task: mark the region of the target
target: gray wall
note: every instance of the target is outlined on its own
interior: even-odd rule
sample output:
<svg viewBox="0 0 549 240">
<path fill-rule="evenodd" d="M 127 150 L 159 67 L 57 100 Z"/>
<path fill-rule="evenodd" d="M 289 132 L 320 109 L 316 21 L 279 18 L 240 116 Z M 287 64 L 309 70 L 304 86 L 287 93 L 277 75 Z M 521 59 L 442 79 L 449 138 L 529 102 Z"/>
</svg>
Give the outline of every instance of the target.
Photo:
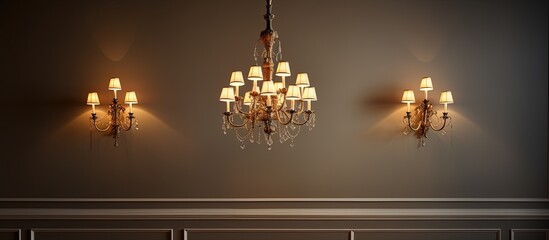
<svg viewBox="0 0 549 240">
<path fill-rule="evenodd" d="M 320 99 L 313 105 L 317 113 L 317 126 L 312 132 L 302 131 L 294 148 L 276 143 L 270 152 L 265 145 L 250 144 L 242 151 L 233 134 L 222 135 L 221 114 L 225 106 L 217 100 L 221 88 L 227 85 L 231 70 L 244 70 L 253 63 L 252 48 L 263 26 L 264 1 L 231 1 L 54 1 L 0 1 L 0 70 L 1 74 L 0 101 L 2 134 L 0 145 L 0 239 L 164 239 L 255 239 L 475 239 L 506 240 L 547 239 L 549 214 L 547 149 L 548 119 L 548 30 L 546 1 L 286 1 L 274 0 L 275 26 L 284 42 L 284 57 L 291 62 L 293 73 L 307 71 Z M 430 94 L 435 101 L 441 90 L 452 90 L 456 101 L 449 109 L 454 122 L 447 135 L 430 133 L 426 148 L 419 148 L 417 139 L 402 134 L 405 106 L 399 102 L 403 89 L 417 89 L 421 76 L 432 76 L 436 90 Z M 84 104 L 87 92 L 99 91 L 103 113 L 112 93 L 105 90 L 111 76 L 121 77 L 123 89 L 137 91 L 140 102 L 135 109 L 141 129 L 122 134 L 120 147 L 114 149 L 112 138 L 88 129 L 89 107 Z"/>
<path fill-rule="evenodd" d="M 221 88 L 228 84 L 230 72 L 235 69 L 245 70 L 253 61 L 251 54 L 254 43 L 263 27 L 264 1 L 92 1 L 86 2 L 2 1 L 0 9 L 0 70 L 2 74 L 1 101 L 3 134 L 0 155 L 0 197 L 162 197 L 195 198 L 218 197 L 458 197 L 547 198 L 547 145 L 548 73 L 547 1 L 274 1 L 275 26 L 284 42 L 284 57 L 291 62 L 293 73 L 307 71 L 316 88 L 320 100 L 314 104 L 317 114 L 317 126 L 312 132 L 302 131 L 294 148 L 276 143 L 270 152 L 265 145 L 249 145 L 242 151 L 233 134 L 223 135 L 220 126 L 224 105 L 217 100 Z M 434 99 L 443 90 L 452 89 L 456 103 L 449 107 L 454 126 L 445 137 L 431 132 L 426 148 L 419 148 L 417 138 L 402 135 L 405 106 L 399 103 L 403 88 L 417 89 L 421 76 L 431 75 L 435 84 Z M 84 104 L 88 91 L 99 91 L 103 112 L 112 93 L 106 90 L 110 76 L 121 77 L 123 89 L 137 91 L 140 102 L 135 111 L 141 129 L 123 134 L 119 148 L 114 148 L 112 138 L 88 130 L 89 108 Z"/>
</svg>

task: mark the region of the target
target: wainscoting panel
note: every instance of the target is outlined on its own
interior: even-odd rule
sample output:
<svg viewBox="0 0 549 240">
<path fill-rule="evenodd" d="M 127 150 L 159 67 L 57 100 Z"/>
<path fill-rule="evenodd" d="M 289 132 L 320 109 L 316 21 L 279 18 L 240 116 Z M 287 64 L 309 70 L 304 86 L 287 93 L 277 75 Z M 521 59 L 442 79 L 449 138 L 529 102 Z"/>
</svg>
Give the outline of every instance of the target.
<svg viewBox="0 0 549 240">
<path fill-rule="evenodd" d="M 0 229 L 0 240 L 21 240 L 21 230 L 19 229 Z"/>
<path fill-rule="evenodd" d="M 396 239 L 419 240 L 438 240 L 442 239 L 447 240 L 461 240 L 465 239 L 470 240 L 501 240 L 501 229 L 366 229 L 364 230 L 353 230 L 353 238 L 350 240 L 392 240 Z"/>
<path fill-rule="evenodd" d="M 291 240 L 313 239 L 318 240 L 350 240 L 350 230 L 338 229 L 261 229 L 224 229 L 204 228 L 202 229 L 185 229 L 184 234 L 184 240 L 255 240 L 259 239 L 264 240 L 280 240 L 278 239 Z"/>
<path fill-rule="evenodd" d="M 549 240 L 549 229 L 512 229 L 511 232 L 511 240 L 538 240 L 542 239 L 545 240 Z"/>
<path fill-rule="evenodd" d="M 31 240 L 76 240 L 74 239 L 82 240 L 119 240 L 123 239 L 142 240 L 173 240 L 173 229 L 31 229 Z"/>
</svg>

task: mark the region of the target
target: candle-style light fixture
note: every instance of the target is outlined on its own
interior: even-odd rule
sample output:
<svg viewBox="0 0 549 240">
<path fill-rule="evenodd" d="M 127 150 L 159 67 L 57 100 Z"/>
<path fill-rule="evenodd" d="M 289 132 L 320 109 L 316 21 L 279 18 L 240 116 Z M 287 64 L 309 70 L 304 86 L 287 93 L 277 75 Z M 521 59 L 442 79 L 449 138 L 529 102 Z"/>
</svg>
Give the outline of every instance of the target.
<svg viewBox="0 0 549 240">
<path fill-rule="evenodd" d="M 111 78 L 109 84 L 108 90 L 112 90 L 114 93 L 114 97 L 111 104 L 109 106 L 107 114 L 109 122 L 105 124 L 101 124 L 102 118 L 98 117 L 96 111 L 95 106 L 100 104 L 99 98 L 97 92 L 88 93 L 87 104 L 92 106 L 92 110 L 90 120 L 90 131 L 92 127 L 101 132 L 108 132 L 115 140 L 114 146 L 118 146 L 118 141 L 119 135 L 122 130 L 129 131 L 135 122 L 136 130 L 138 129 L 138 122 L 136 118 L 133 114 L 133 105 L 138 103 L 135 91 L 126 92 L 124 104 L 129 104 L 129 112 L 127 116 L 123 116 L 127 109 L 118 102 L 117 91 L 121 90 L 120 78 Z M 102 127 L 98 126 L 100 125 L 105 125 Z"/>
<path fill-rule="evenodd" d="M 439 103 L 444 105 L 443 115 L 440 117 L 428 98 L 428 92 L 434 90 L 432 80 L 430 77 L 424 77 L 420 84 L 420 90 L 425 92 L 425 97 L 419 106 L 414 109 L 414 115 L 412 115 L 410 104 L 416 102 L 413 90 L 405 90 L 402 97 L 402 102 L 407 104 L 406 116 L 404 116 L 404 132 L 405 136 L 409 133 L 409 129 L 416 132 L 416 136 L 420 139 L 420 145 L 425 147 L 428 129 L 431 129 L 435 131 L 441 131 L 444 136 L 445 132 L 444 128 L 451 123 L 451 118 L 448 113 L 448 104 L 454 103 L 453 97 L 451 91 L 443 91 L 440 96 Z"/>
<path fill-rule="evenodd" d="M 306 125 L 310 131 L 315 125 L 315 115 L 311 105 L 313 101 L 317 101 L 316 89 L 310 86 L 308 73 L 298 73 L 295 84 L 286 87 L 286 78 L 291 76 L 289 61 L 282 61 L 281 43 L 276 31 L 272 29 L 273 14 L 271 14 L 272 0 L 266 0 L 267 12 L 264 16 L 266 23 L 266 29 L 262 31 L 254 49 L 254 58 L 256 64 L 250 67 L 247 79 L 253 82 L 252 89 L 241 96 L 240 87 L 246 85 L 241 71 L 232 72 L 229 83 L 230 87 L 223 87 L 219 101 L 226 102 L 226 110 L 223 114 L 222 130 L 226 134 L 227 130 L 234 129 L 238 140 L 242 143 L 240 148 L 245 149 L 245 141 L 260 143 L 263 135 L 270 151 L 273 143 L 272 135 L 278 133 L 280 142 L 291 140 L 290 147 L 294 145 L 293 140 L 299 133 L 301 126 Z M 281 78 L 280 82 L 273 82 L 274 63 L 278 63 L 275 75 Z M 263 50 L 259 52 L 257 46 L 260 41 L 263 45 Z M 257 58 L 264 58 L 261 67 Z M 258 88 L 258 81 L 262 81 L 262 88 Z M 231 102 L 235 103 L 231 112 Z"/>
</svg>

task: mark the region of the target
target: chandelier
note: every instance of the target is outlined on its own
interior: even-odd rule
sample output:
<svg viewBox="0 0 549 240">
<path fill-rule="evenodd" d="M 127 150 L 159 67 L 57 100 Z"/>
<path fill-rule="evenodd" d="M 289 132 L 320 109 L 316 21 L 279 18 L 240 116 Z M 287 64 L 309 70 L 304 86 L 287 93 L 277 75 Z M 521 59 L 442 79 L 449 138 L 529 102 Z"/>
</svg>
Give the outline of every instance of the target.
<svg viewBox="0 0 549 240">
<path fill-rule="evenodd" d="M 274 16 L 271 12 L 272 0 L 267 0 L 267 12 L 264 16 L 266 23 L 266 29 L 260 33 L 260 37 L 254 48 L 255 65 L 251 66 L 247 78 L 253 83 L 250 91 L 245 92 L 244 97 L 240 96 L 240 87 L 246 85 L 241 71 L 232 72 L 229 83 L 230 87 L 223 87 L 219 101 L 226 102 L 226 110 L 223 114 L 222 130 L 225 135 L 229 129 L 234 129 L 241 148 L 245 149 L 245 141 L 261 143 L 263 137 L 270 151 L 273 143 L 273 135 L 277 135 L 281 143 L 290 140 L 290 146 L 294 147 L 294 139 L 299 134 L 301 127 L 305 125 L 310 131 L 315 125 L 315 115 L 311 105 L 311 101 L 317 101 L 315 88 L 310 86 L 309 79 L 307 73 L 299 73 L 296 78 L 296 82 L 286 87 L 286 78 L 291 76 L 289 61 L 283 61 L 281 43 L 277 33 L 272 28 L 272 22 Z M 273 73 L 282 80 L 274 83 Z M 257 46 L 260 41 L 263 45 L 263 49 L 259 51 Z M 262 66 L 258 62 L 258 57 L 263 59 Z M 262 81 L 262 88 L 258 88 L 258 81 Z M 276 73 L 274 71 L 275 63 L 277 63 Z"/>
<path fill-rule="evenodd" d="M 429 77 L 424 77 L 421 82 L 420 86 L 420 90 L 425 92 L 425 97 L 419 106 L 414 109 L 414 114 L 413 116 L 410 107 L 410 103 L 415 103 L 415 98 L 413 90 L 405 90 L 402 97 L 402 103 L 407 103 L 407 109 L 406 116 L 404 116 L 404 134 L 408 135 L 410 129 L 415 132 L 420 141 L 421 147 L 426 145 L 427 132 L 431 129 L 434 131 L 441 131 L 442 135 L 446 135 L 445 128 L 446 126 L 451 124 L 451 118 L 448 114 L 448 104 L 454 103 L 453 97 L 451 91 L 443 91 L 440 96 L 439 103 L 444 105 L 442 116 L 439 116 L 428 98 L 428 92 L 434 89 L 431 78 Z"/>
<path fill-rule="evenodd" d="M 114 97 L 111 104 L 109 106 L 106 117 L 98 118 L 95 105 L 100 105 L 99 98 L 97 92 L 88 93 L 87 104 L 92 106 L 92 111 L 90 119 L 90 131 L 94 128 L 101 132 L 106 132 L 113 136 L 115 141 L 113 146 L 118 147 L 118 139 L 122 130 L 129 131 L 135 122 L 136 128 L 138 131 L 138 122 L 136 118 L 133 114 L 133 104 L 138 104 L 138 102 L 135 91 L 126 92 L 124 104 L 129 104 L 129 112 L 127 116 L 123 116 L 127 109 L 119 103 L 117 96 L 117 91 L 121 90 L 120 78 L 111 78 L 109 84 L 108 90 L 114 91 Z M 109 119 L 107 123 L 103 124 L 101 120 L 105 118 Z M 99 125 L 105 125 L 102 127 Z"/>
</svg>

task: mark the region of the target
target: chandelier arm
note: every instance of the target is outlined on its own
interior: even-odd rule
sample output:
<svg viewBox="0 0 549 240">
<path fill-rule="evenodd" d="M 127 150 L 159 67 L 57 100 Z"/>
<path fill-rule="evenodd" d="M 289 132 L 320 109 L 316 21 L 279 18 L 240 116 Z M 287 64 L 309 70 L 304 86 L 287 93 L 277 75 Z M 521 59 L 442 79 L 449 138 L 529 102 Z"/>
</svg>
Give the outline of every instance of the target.
<svg viewBox="0 0 549 240">
<path fill-rule="evenodd" d="M 299 123 L 298 121 L 293 121 L 291 122 L 295 125 L 301 126 L 306 124 L 310 119 L 310 117 L 312 113 L 312 111 L 306 111 L 305 113 L 307 114 L 307 118 L 306 119 L 303 123 Z"/>
<path fill-rule="evenodd" d="M 277 112 L 282 110 L 285 105 L 286 100 L 286 96 L 287 95 L 283 94 L 283 98 L 282 103 L 278 109 L 276 109 Z"/>
<path fill-rule="evenodd" d="M 243 112 L 241 106 L 242 105 L 238 103 L 242 102 L 240 100 L 237 102 L 235 102 L 235 105 L 238 113 L 243 114 L 241 115 L 249 116 L 249 113 Z"/>
<path fill-rule="evenodd" d="M 282 122 L 282 121 L 279 116 L 277 111 L 277 116 L 278 120 L 281 125 L 287 125 L 292 122 L 295 111 L 290 110 L 290 114 L 288 117 L 288 113 L 283 111 L 279 111 L 283 113 L 288 120 L 287 122 Z"/>
<path fill-rule="evenodd" d="M 231 114 L 225 114 L 227 121 L 231 126 L 235 128 L 239 128 L 243 127 L 249 122 L 249 118 L 246 118 L 246 119 L 243 123 L 239 125 L 235 124 L 234 123 L 231 119 L 231 117 L 230 119 Z"/>
</svg>

